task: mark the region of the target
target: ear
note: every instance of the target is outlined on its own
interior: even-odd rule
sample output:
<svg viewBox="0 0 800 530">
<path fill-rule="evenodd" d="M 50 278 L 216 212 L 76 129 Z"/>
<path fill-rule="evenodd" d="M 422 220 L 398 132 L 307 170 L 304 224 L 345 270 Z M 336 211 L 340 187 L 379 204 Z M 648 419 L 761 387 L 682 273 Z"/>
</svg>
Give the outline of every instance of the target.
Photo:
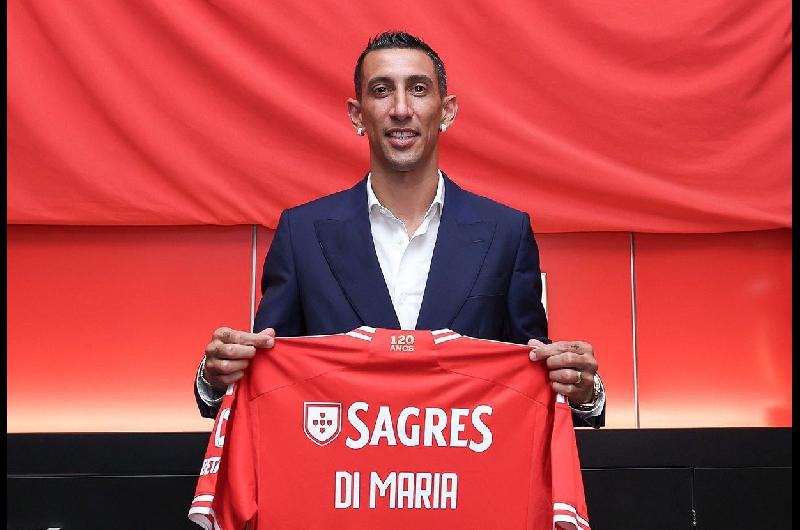
<svg viewBox="0 0 800 530">
<path fill-rule="evenodd" d="M 441 124 L 445 125 L 449 128 L 455 120 L 458 110 L 458 105 L 456 95 L 448 95 L 442 100 Z"/>
<path fill-rule="evenodd" d="M 349 98 L 347 101 L 348 114 L 351 122 L 355 128 L 363 127 L 361 115 L 361 109 L 360 102 L 355 99 Z"/>
</svg>

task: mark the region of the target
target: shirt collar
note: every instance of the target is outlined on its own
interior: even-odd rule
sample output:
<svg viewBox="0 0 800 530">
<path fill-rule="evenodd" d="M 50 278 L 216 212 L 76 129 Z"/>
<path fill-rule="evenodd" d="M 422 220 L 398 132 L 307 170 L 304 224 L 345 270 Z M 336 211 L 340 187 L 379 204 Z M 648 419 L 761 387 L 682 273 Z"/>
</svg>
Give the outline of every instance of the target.
<svg viewBox="0 0 800 530">
<path fill-rule="evenodd" d="M 425 215 L 427 218 L 431 213 L 437 206 L 440 213 L 444 203 L 444 180 L 441 170 L 437 170 L 438 176 L 437 190 L 434 198 Z M 371 172 L 368 174 L 367 183 L 368 209 L 370 212 L 377 208 L 390 212 L 390 211 L 381 204 L 374 192 L 371 183 Z"/>
</svg>

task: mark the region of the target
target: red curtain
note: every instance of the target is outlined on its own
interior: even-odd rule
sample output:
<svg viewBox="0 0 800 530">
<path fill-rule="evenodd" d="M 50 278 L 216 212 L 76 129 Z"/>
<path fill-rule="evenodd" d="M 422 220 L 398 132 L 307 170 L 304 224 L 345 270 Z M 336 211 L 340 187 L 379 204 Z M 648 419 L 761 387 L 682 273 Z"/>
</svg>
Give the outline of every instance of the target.
<svg viewBox="0 0 800 530">
<path fill-rule="evenodd" d="M 367 141 L 355 135 L 345 113 L 356 59 L 369 37 L 386 29 L 403 29 L 422 36 L 445 59 L 450 92 L 459 96 L 460 113 L 453 127 L 442 137 L 440 166 L 462 186 L 530 213 L 537 231 L 719 232 L 791 227 L 791 4 L 786 0 L 654 1 L 583 0 L 483 2 L 407 0 L 403 2 L 137 0 L 21 1 L 8 2 L 8 223 L 109 225 L 258 224 L 274 227 L 281 210 L 351 185 L 368 171 Z"/>
</svg>

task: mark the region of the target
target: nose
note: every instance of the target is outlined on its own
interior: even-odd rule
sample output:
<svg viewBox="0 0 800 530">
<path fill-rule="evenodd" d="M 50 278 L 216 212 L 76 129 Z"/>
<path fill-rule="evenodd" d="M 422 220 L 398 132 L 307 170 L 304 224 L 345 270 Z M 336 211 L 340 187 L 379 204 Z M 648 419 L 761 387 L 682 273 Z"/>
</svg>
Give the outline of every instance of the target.
<svg viewBox="0 0 800 530">
<path fill-rule="evenodd" d="M 394 93 L 393 100 L 393 104 L 390 110 L 390 116 L 399 121 L 403 121 L 411 117 L 413 113 L 413 110 L 410 104 L 409 96 L 405 91 L 399 90 Z"/>
</svg>

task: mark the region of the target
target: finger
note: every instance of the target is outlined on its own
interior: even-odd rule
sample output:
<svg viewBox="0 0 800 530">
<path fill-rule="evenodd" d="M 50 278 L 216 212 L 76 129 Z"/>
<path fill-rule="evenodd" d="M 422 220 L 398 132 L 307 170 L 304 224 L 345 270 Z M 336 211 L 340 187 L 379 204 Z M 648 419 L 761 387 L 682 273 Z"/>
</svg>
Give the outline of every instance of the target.
<svg viewBox="0 0 800 530">
<path fill-rule="evenodd" d="M 256 339 L 252 345 L 259 348 L 271 348 L 274 346 L 276 333 L 273 328 L 267 328 L 255 334 Z"/>
<path fill-rule="evenodd" d="M 248 360 L 218 360 L 211 360 L 206 362 L 206 370 L 210 375 L 219 377 L 220 376 L 230 375 L 236 372 L 245 370 L 249 364 Z"/>
<path fill-rule="evenodd" d="M 551 385 L 554 391 L 564 396 L 568 400 L 571 405 L 586 403 L 591 400 L 592 390 L 569 384 L 565 384 L 558 382 L 552 382 Z"/>
<path fill-rule="evenodd" d="M 216 329 L 212 335 L 212 341 L 217 341 L 222 342 L 228 344 L 236 343 L 240 343 L 239 338 L 241 334 L 248 333 L 243 331 L 237 330 L 227 327 L 221 327 Z"/>
<path fill-rule="evenodd" d="M 558 341 L 551 344 L 552 348 L 564 352 L 571 352 L 581 354 L 593 353 L 593 347 L 588 343 L 584 341 Z"/>
<path fill-rule="evenodd" d="M 548 358 L 554 355 L 558 355 L 564 353 L 560 348 L 555 348 L 553 344 L 546 344 L 542 343 L 541 345 L 531 351 L 531 360 L 537 360 L 535 359 L 543 360 Z"/>
<path fill-rule="evenodd" d="M 235 331 L 228 327 L 221 327 L 214 330 L 212 334 L 212 341 L 222 341 L 223 336 L 227 335 L 233 331 Z"/>
<path fill-rule="evenodd" d="M 222 333 L 220 341 L 227 344 L 236 344 L 252 346 L 259 348 L 271 348 L 274 344 L 274 330 L 270 328 L 260 333 L 250 333 L 242 331 L 230 330 Z"/>
<path fill-rule="evenodd" d="M 597 372 L 597 364 L 596 359 L 592 356 L 579 354 L 571 352 L 551 356 L 546 359 L 547 367 L 551 370 L 555 370 L 568 368 L 590 374 L 592 375 Z"/>
<path fill-rule="evenodd" d="M 570 399 L 575 399 L 579 392 L 574 385 L 557 382 L 552 382 L 551 385 L 554 391 L 555 392 L 562 395 L 569 400 Z"/>
<path fill-rule="evenodd" d="M 231 374 L 221 376 L 217 379 L 225 385 L 229 385 L 234 383 L 238 381 L 243 377 L 244 373 L 243 371 L 239 371 Z"/>
<path fill-rule="evenodd" d="M 545 345 L 545 343 L 536 339 L 530 339 L 527 344 L 533 349 L 529 353 L 529 357 L 531 361 L 536 361 L 537 357 L 536 353 L 537 349 Z"/>
<path fill-rule="evenodd" d="M 255 355 L 256 349 L 254 346 L 249 346 L 237 344 L 226 344 L 219 342 L 212 342 L 207 346 L 205 354 L 208 359 L 247 359 L 251 358 Z"/>
<path fill-rule="evenodd" d="M 546 359 L 547 367 L 552 370 L 567 368 L 573 368 L 583 370 L 585 362 L 581 355 L 570 352 L 560 353 L 550 356 Z"/>
<path fill-rule="evenodd" d="M 585 387 L 586 374 L 582 372 L 572 369 L 563 369 L 559 370 L 553 370 L 549 372 L 549 377 L 552 382 L 557 382 L 566 385 L 579 386 Z"/>
<path fill-rule="evenodd" d="M 536 355 L 540 358 L 545 358 L 566 353 L 582 354 L 591 353 L 591 345 L 581 341 L 559 341 L 553 343 L 544 345 L 538 348 Z"/>
</svg>

